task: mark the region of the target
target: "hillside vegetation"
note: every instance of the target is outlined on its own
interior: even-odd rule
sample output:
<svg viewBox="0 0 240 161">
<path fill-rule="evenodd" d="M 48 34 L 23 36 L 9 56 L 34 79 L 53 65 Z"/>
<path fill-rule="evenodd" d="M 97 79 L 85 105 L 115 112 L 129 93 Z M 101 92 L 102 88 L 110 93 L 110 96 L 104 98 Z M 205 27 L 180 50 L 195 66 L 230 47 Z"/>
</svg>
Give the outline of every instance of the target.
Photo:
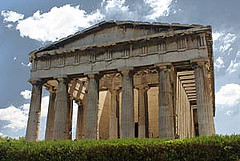
<svg viewBox="0 0 240 161">
<path fill-rule="evenodd" d="M 74 160 L 88 161 L 92 160 L 101 161 L 108 160 L 119 161 L 117 160 L 126 161 L 143 160 L 174 161 L 211 161 L 215 160 L 219 161 L 238 160 L 240 157 L 240 135 L 232 135 L 230 136 L 199 137 L 188 139 L 167 140 L 155 139 L 125 139 L 103 140 L 95 141 L 87 140 L 73 141 L 69 140 L 61 141 L 49 141 L 29 142 L 25 142 L 23 138 L 19 140 L 4 138 L 0 138 L 0 160 L 2 161 L 27 160 L 41 161 L 46 160 L 57 161 L 62 160 L 66 161 L 67 160 L 76 161 Z"/>
</svg>

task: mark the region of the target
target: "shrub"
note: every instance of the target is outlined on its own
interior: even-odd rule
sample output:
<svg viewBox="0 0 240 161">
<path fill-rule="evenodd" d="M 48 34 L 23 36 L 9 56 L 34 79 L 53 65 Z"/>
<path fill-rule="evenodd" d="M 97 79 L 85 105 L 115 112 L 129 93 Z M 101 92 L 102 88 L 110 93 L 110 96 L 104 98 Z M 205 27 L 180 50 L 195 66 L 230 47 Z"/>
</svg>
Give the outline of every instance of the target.
<svg viewBox="0 0 240 161">
<path fill-rule="evenodd" d="M 25 142 L 23 139 L 18 140 L 6 139 L 0 139 L 0 161 L 29 160 L 39 161 L 48 160 L 57 160 L 55 161 L 64 160 L 69 160 L 73 161 L 78 160 L 84 161 L 93 160 L 125 161 L 129 161 L 138 160 L 142 161 L 147 160 L 180 161 L 206 161 L 210 160 L 225 161 L 232 160 L 237 161 L 240 157 L 240 135 L 233 135 L 229 136 L 221 136 L 203 137 L 199 137 L 188 139 L 164 140 L 158 139 L 135 139 L 137 138 L 127 139 L 101 140 L 97 141 L 88 140 L 70 141 L 72 140 L 56 141 Z"/>
</svg>

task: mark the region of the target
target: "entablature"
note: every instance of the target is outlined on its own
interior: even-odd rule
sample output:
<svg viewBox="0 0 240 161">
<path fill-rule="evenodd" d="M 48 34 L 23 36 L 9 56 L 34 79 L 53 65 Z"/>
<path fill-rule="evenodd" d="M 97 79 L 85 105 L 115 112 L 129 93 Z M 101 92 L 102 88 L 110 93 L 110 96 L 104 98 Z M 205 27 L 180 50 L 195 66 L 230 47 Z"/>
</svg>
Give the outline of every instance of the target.
<svg viewBox="0 0 240 161">
<path fill-rule="evenodd" d="M 134 61 L 134 59 L 141 59 L 141 61 L 147 61 L 143 58 L 151 59 L 155 56 L 155 60 L 165 61 L 164 59 L 169 62 L 173 62 L 189 60 L 208 56 L 206 42 L 204 33 L 199 33 L 194 35 L 183 35 L 176 37 L 156 37 L 149 39 L 146 38 L 134 41 L 128 41 L 113 45 L 97 47 L 80 48 L 72 49 L 71 51 L 57 50 L 49 51 L 42 53 L 38 53 L 36 57 L 32 61 L 32 73 L 39 71 L 45 70 L 49 70 L 55 68 L 63 68 L 69 66 L 80 66 L 83 64 L 92 65 L 101 63 L 102 64 L 110 64 L 114 61 L 119 61 L 120 59 L 123 61 L 127 61 L 129 60 Z M 151 65 L 156 61 L 154 61 L 144 64 L 147 65 Z M 166 55 L 162 58 L 157 55 Z M 179 53 L 179 59 L 176 53 Z M 92 71 L 90 70 L 84 72 L 88 72 Z M 170 55 L 174 55 L 175 52 L 175 57 Z M 102 68 L 105 70 L 107 68 Z"/>
</svg>

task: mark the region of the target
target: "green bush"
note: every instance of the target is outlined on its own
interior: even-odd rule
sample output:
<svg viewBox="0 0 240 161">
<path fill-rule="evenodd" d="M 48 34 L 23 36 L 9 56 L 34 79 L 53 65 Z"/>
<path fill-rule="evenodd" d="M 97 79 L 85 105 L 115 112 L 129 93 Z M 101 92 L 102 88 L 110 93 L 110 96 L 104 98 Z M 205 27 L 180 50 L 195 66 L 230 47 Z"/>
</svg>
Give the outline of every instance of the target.
<svg viewBox="0 0 240 161">
<path fill-rule="evenodd" d="M 124 139 L 104 140 L 94 141 L 88 140 L 72 141 L 68 140 L 62 141 L 48 141 L 30 142 L 26 142 L 22 139 L 18 140 L 8 139 L 0 139 L 0 161 L 31 160 L 38 161 L 49 160 L 54 161 L 65 160 L 75 161 L 73 160 L 90 161 L 88 160 L 99 161 L 110 160 L 117 161 L 119 160 L 124 161 L 129 161 L 138 160 L 142 161 L 147 160 L 182 161 L 226 161 L 230 160 L 237 161 L 240 157 L 240 135 L 234 135 L 230 136 L 199 137 L 188 139 L 167 140 L 155 139 Z"/>
</svg>

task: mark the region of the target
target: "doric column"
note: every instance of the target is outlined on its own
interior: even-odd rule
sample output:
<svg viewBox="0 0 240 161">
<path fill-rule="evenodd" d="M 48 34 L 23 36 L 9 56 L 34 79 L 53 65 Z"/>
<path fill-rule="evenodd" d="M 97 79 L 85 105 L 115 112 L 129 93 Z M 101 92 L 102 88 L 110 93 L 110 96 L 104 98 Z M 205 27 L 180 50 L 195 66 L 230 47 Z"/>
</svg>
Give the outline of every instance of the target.
<svg viewBox="0 0 240 161">
<path fill-rule="evenodd" d="M 183 109 L 182 107 L 183 115 L 183 120 L 184 134 L 184 138 L 187 138 L 187 124 L 186 115 L 187 117 L 186 110 L 186 98 L 185 91 L 182 87 L 182 93 L 183 99 L 182 97 L 183 101 L 182 99 L 183 104 L 182 105 Z"/>
<path fill-rule="evenodd" d="M 88 76 L 89 80 L 88 89 L 87 103 L 86 108 L 86 114 L 85 133 L 85 138 L 90 139 L 99 139 L 99 135 L 98 130 L 99 129 L 98 122 L 98 114 L 99 96 L 99 79 L 97 74 L 91 74 L 89 75 Z"/>
<path fill-rule="evenodd" d="M 213 116 L 213 111 L 210 100 L 211 100 L 210 95 L 209 83 L 210 83 L 208 79 L 208 70 L 206 66 L 205 62 L 200 62 L 200 61 L 193 64 L 194 65 L 195 79 L 197 95 L 197 112 L 198 118 L 199 132 L 199 136 L 209 136 L 215 134 L 215 130 Z"/>
<path fill-rule="evenodd" d="M 133 81 L 133 72 L 129 70 L 123 70 L 125 71 L 121 71 L 122 75 L 122 99 L 121 118 L 121 138 L 127 138 L 134 137 L 135 126 L 134 125 L 134 100 Z"/>
<path fill-rule="evenodd" d="M 45 136 L 45 140 L 53 140 L 53 135 L 54 125 L 55 113 L 56 97 L 56 90 L 52 88 L 54 88 L 55 87 L 50 87 L 48 90 L 50 94 L 49 99 L 48 111 L 47 118 L 46 129 Z"/>
<path fill-rule="evenodd" d="M 40 124 L 41 105 L 42 89 L 42 85 L 43 83 L 39 80 L 30 80 L 32 81 L 28 81 L 32 84 L 32 90 L 31 101 L 29 113 L 28 120 L 26 135 L 26 141 L 37 141 L 38 139 Z"/>
<path fill-rule="evenodd" d="M 195 135 L 194 121 L 193 112 L 193 107 L 191 104 L 191 110 L 190 108 L 191 115 L 190 113 L 191 121 L 191 137 L 194 137 Z"/>
<path fill-rule="evenodd" d="M 171 82 L 171 66 L 169 65 L 165 65 L 163 66 L 159 66 L 159 138 L 175 139 L 173 138 L 175 137 L 174 130 L 174 122 L 173 103 L 173 88 Z"/>
<path fill-rule="evenodd" d="M 70 113 L 68 97 L 68 80 L 65 78 L 58 78 L 58 86 L 56 100 L 56 108 L 54 126 L 54 140 L 60 140 L 69 139 L 69 123 Z"/>
<path fill-rule="evenodd" d="M 148 128 L 149 127 L 148 124 L 148 94 L 147 96 L 148 87 L 144 85 L 140 85 L 136 87 L 138 90 L 138 137 L 141 138 L 147 138 L 149 137 Z"/>
<path fill-rule="evenodd" d="M 181 133 L 180 138 L 184 138 L 184 128 L 185 130 L 184 121 L 184 113 L 183 98 L 183 90 L 181 80 L 180 82 L 180 121 L 181 119 L 180 126 L 181 124 L 180 133 Z"/>
<path fill-rule="evenodd" d="M 118 137 L 118 117 L 117 119 L 118 113 L 117 115 L 118 109 L 118 90 L 116 89 L 110 89 L 111 97 L 111 106 L 109 112 L 109 139 L 119 138 Z"/>
</svg>

